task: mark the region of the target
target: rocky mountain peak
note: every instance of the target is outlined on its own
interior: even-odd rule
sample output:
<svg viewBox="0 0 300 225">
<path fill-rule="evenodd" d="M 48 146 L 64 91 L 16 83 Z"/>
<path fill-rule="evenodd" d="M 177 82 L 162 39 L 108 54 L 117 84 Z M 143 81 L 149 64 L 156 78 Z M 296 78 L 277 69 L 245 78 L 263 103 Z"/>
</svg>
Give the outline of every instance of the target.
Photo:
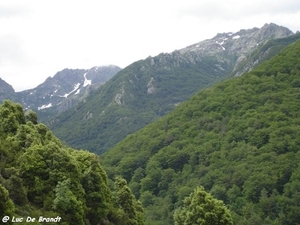
<svg viewBox="0 0 300 225">
<path fill-rule="evenodd" d="M 75 108 L 59 115 L 50 122 L 52 131 L 70 145 L 76 148 L 88 149 L 102 154 L 127 135 L 139 129 L 148 123 L 169 112 L 198 91 L 232 74 L 234 68 L 249 55 L 253 53 L 261 45 L 275 37 L 290 35 L 290 32 L 282 32 L 282 28 L 270 24 L 260 28 L 244 29 L 237 32 L 220 33 L 211 39 L 202 41 L 182 49 L 167 53 L 162 53 L 156 56 L 137 61 L 122 70 L 102 88 L 92 94 L 87 102 L 83 102 Z M 87 129 L 89 132 L 78 132 Z"/>
<path fill-rule="evenodd" d="M 2 79 L 0 77 L 0 94 L 4 94 L 2 93 L 9 94 L 13 94 L 15 92 L 12 86 Z"/>
<path fill-rule="evenodd" d="M 12 86 L 2 79 L 0 77 L 0 98 L 1 100 L 6 99 L 14 99 L 15 97 L 15 91 Z"/>
<path fill-rule="evenodd" d="M 90 69 L 64 69 L 58 72 L 52 77 L 48 77 L 43 83 L 32 89 L 16 93 L 17 95 L 17 101 L 21 103 L 26 109 L 30 109 L 39 112 L 39 118 L 43 118 L 43 114 L 47 114 L 50 111 L 55 114 L 67 110 L 75 104 L 87 97 L 91 90 L 99 88 L 102 85 L 118 72 L 122 69 L 117 66 L 112 65 L 108 66 L 104 66 L 94 67 Z"/>
<path fill-rule="evenodd" d="M 278 25 L 274 23 L 269 23 L 271 24 L 266 23 L 260 30 L 261 33 L 265 35 L 274 35 L 271 37 L 276 38 L 280 38 L 289 36 L 293 34 L 293 32 L 289 29 L 285 27 L 281 26 Z"/>
<path fill-rule="evenodd" d="M 287 28 L 272 23 L 266 24 L 261 28 L 243 29 L 237 32 L 219 33 L 211 39 L 205 40 L 179 50 L 179 51 L 183 56 L 187 57 L 189 61 L 195 63 L 200 62 L 206 57 L 212 57 L 216 58 L 218 64 L 227 64 L 227 66 L 232 67 L 232 71 L 236 70 L 237 66 L 252 52 L 259 46 L 265 43 L 270 40 L 274 39 L 287 37 L 293 35 L 293 32 Z M 224 66 L 222 69 L 225 70 Z"/>
<path fill-rule="evenodd" d="M 232 32 L 223 33 L 219 33 L 211 39 L 205 40 L 187 47 L 179 50 L 182 54 L 189 52 L 195 52 L 199 54 L 205 52 L 210 51 L 214 54 L 224 51 L 240 50 L 246 48 L 248 49 L 267 41 L 271 39 L 287 37 L 293 34 L 293 32 L 287 28 L 272 23 L 268 24 L 265 24 L 262 28 L 242 29 L 239 31 L 234 33 Z"/>
</svg>

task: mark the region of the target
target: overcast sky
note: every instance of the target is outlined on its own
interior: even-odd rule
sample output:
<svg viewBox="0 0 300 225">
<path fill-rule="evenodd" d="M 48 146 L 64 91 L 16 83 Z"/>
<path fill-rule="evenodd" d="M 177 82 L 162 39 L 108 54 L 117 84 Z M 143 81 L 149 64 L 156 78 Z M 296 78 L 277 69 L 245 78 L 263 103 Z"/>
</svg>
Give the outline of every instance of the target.
<svg viewBox="0 0 300 225">
<path fill-rule="evenodd" d="M 157 55 L 162 52 L 170 52 L 212 37 L 221 32 L 236 32 L 242 29 L 247 29 L 255 27 L 261 27 L 266 23 L 272 22 L 289 28 L 294 32 L 300 29 L 300 0 L 254 0 L 250 1 L 232 0 L 154 0 L 150 1 L 140 0 L 45 0 L 1 0 L 0 5 L 0 77 L 13 86 L 16 91 L 34 88 L 48 77 L 65 68 L 76 69 L 88 69 L 94 66 L 114 64 L 123 68 L 138 60 Z"/>
</svg>

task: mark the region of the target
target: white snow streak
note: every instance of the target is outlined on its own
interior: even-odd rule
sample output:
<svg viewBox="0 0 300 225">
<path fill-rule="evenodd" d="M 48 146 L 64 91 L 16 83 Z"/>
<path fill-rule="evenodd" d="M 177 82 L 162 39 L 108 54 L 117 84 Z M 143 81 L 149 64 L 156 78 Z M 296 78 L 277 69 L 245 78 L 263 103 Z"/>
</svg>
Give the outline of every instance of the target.
<svg viewBox="0 0 300 225">
<path fill-rule="evenodd" d="M 225 49 L 226 48 L 222 45 L 225 43 L 225 39 L 222 40 L 224 41 L 220 42 L 217 41 L 215 42 L 221 46 L 224 51 Z"/>
<path fill-rule="evenodd" d="M 67 97 L 78 89 L 80 85 L 80 83 L 78 83 L 74 85 L 74 89 L 70 92 L 62 96 L 59 97 L 62 97 L 67 98 Z"/>
<path fill-rule="evenodd" d="M 85 87 L 89 85 L 91 85 L 91 80 L 89 80 L 86 78 L 87 72 L 84 74 L 84 80 L 85 78 L 84 82 L 83 87 Z"/>
<path fill-rule="evenodd" d="M 76 95 L 80 93 L 80 89 L 78 89 L 75 93 L 74 95 Z"/>
<path fill-rule="evenodd" d="M 53 97 L 54 95 L 58 90 L 59 89 L 56 89 L 53 94 L 52 93 L 50 97 Z"/>
<path fill-rule="evenodd" d="M 52 103 L 47 104 L 49 105 L 43 105 L 40 107 L 38 107 L 38 110 L 42 110 L 43 109 L 52 107 Z"/>
</svg>

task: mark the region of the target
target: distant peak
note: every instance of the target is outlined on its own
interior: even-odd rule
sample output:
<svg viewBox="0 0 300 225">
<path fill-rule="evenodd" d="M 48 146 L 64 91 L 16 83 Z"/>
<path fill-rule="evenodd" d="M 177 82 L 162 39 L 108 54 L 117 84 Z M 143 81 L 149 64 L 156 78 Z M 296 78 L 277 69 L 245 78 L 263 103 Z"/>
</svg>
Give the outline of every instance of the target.
<svg viewBox="0 0 300 225">
<path fill-rule="evenodd" d="M 280 27 L 280 26 L 276 24 L 271 22 L 272 23 L 265 23 L 263 27 L 261 28 L 270 27 Z"/>
<path fill-rule="evenodd" d="M 15 91 L 12 86 L 2 79 L 0 77 L 0 92 L 14 93 Z"/>
</svg>

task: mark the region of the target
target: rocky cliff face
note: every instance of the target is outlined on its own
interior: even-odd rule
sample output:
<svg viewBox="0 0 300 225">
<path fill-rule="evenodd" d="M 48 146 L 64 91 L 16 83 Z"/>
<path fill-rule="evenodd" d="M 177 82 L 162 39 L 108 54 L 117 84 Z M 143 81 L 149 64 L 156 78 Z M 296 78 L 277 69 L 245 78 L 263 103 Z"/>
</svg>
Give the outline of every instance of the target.
<svg viewBox="0 0 300 225">
<path fill-rule="evenodd" d="M 284 48 L 290 44 L 300 39 L 300 33 L 298 32 L 297 34 L 291 35 L 287 37 L 274 39 L 269 41 L 265 44 L 260 45 L 257 49 L 250 54 L 245 55 L 245 59 L 242 60 L 241 63 L 237 64 L 231 74 L 231 76 L 239 76 L 246 72 L 248 72 L 257 66 L 262 62 L 267 60 L 271 58 L 275 55 L 277 54 Z"/>
<path fill-rule="evenodd" d="M 236 70 L 238 65 L 250 54 L 261 45 L 262 45 L 271 40 L 279 38 L 284 38 L 293 35 L 293 32 L 287 28 L 272 23 L 270 24 L 266 24 L 261 28 L 243 29 L 235 33 L 230 32 L 226 33 L 221 33 L 217 34 L 214 38 L 197 43 L 180 50 L 178 51 L 192 63 L 201 61 L 202 57 L 215 57 L 217 65 L 221 66 L 220 69 L 227 70 L 220 65 L 224 64 L 227 65 L 230 72 Z"/>
</svg>

